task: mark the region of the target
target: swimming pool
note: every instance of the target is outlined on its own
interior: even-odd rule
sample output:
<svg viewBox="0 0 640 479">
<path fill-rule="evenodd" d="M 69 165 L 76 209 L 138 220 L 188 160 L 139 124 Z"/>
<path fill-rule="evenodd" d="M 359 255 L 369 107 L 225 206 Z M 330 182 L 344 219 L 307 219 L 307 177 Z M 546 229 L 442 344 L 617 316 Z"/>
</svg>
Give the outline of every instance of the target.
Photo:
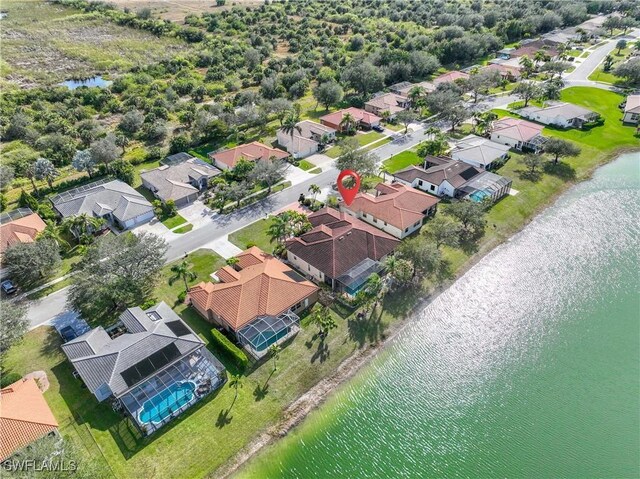
<svg viewBox="0 0 640 479">
<path fill-rule="evenodd" d="M 140 423 L 144 424 L 153 423 L 159 423 L 169 416 L 178 409 L 191 401 L 194 396 L 195 384 L 192 382 L 183 382 L 179 383 L 175 383 L 165 389 L 152 398 L 145 402 L 138 415 Z"/>
</svg>

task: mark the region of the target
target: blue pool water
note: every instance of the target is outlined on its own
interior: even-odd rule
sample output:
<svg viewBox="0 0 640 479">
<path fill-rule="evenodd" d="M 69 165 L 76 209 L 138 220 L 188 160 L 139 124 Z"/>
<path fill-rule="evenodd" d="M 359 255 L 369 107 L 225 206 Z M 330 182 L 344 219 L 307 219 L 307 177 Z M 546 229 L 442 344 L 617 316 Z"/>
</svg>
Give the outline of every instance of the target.
<svg viewBox="0 0 640 479">
<path fill-rule="evenodd" d="M 152 422 L 156 423 L 160 422 L 172 413 L 187 403 L 193 398 L 195 387 L 194 383 L 188 382 L 174 384 L 162 391 L 154 397 L 144 403 L 143 408 L 139 414 L 139 419 L 141 423 L 147 424 Z"/>
</svg>

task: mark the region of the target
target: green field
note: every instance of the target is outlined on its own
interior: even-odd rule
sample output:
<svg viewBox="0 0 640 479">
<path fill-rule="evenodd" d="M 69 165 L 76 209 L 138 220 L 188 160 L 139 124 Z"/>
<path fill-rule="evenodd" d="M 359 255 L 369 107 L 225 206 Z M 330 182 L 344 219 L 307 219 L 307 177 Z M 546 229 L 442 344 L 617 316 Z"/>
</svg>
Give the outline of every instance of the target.
<svg viewBox="0 0 640 479">
<path fill-rule="evenodd" d="M 125 71 L 135 66 L 171 58 L 177 54 L 189 50 L 188 44 L 180 40 L 164 37 L 157 37 L 142 31 L 119 26 L 96 15 L 36 0 L 4 0 L 1 9 L 8 14 L 2 21 L 0 37 L 2 45 L 3 78 L 9 78 L 9 84 L 30 85 L 34 83 L 51 84 L 77 77 L 84 78 L 102 74 Z"/>
<path fill-rule="evenodd" d="M 171 229 L 184 224 L 187 223 L 187 220 L 177 213 L 176 215 L 166 218 L 161 221 L 167 228 Z"/>
<path fill-rule="evenodd" d="M 393 173 L 407 167 L 411 165 L 418 165 L 422 162 L 422 158 L 418 156 L 416 152 L 412 150 L 407 150 L 396 155 L 384 161 L 383 164 L 386 168 L 389 173 Z"/>
<path fill-rule="evenodd" d="M 229 241 L 239 248 L 243 250 L 247 249 L 247 245 L 252 244 L 257 246 L 265 252 L 270 252 L 273 250 L 274 244 L 267 235 L 266 231 L 273 219 L 269 218 L 270 219 L 262 219 L 247 226 L 229 235 Z"/>
</svg>

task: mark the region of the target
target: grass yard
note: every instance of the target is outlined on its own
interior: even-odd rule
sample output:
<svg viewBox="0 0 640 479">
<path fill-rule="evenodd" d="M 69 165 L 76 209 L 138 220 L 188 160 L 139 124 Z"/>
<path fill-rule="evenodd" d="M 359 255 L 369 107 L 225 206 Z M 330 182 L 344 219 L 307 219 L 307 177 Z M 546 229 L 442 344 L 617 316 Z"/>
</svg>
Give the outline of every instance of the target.
<svg viewBox="0 0 640 479">
<path fill-rule="evenodd" d="M 192 224 L 188 224 L 186 225 L 181 227 L 174 230 L 173 232 L 177 234 L 183 234 L 188 232 L 192 230 L 193 229 L 193 225 Z"/>
<path fill-rule="evenodd" d="M 259 220 L 229 235 L 229 241 L 239 248 L 243 250 L 247 249 L 247 245 L 252 244 L 256 245 L 265 252 L 272 252 L 274 246 L 266 232 L 272 221 L 272 218 L 268 218 Z"/>
<path fill-rule="evenodd" d="M 71 368 L 60 349 L 60 339 L 52 328 L 44 326 L 28 333 L 21 344 L 9 351 L 6 363 L 8 370 L 23 374 L 36 370 L 45 370 L 52 385 L 44 395 L 60 425 L 60 431 L 63 436 L 79 445 L 84 455 L 114 477 L 157 477 L 168 478 L 201 477 L 212 473 L 263 430 L 275 424 L 281 418 L 285 407 L 319 381 L 333 372 L 339 363 L 359 349 L 384 338 L 384 329 L 394 320 L 390 314 L 399 317 L 410 301 L 400 295 L 390 295 L 382 315 L 379 310 L 370 318 L 356 320 L 353 316 L 341 317 L 334 313 L 337 325 L 324 342 L 319 341 L 316 328 L 303 319 L 301 330 L 295 339 L 283 347 L 276 372 L 270 360 L 257 364 L 247 374 L 234 402 L 234 388 L 225 386 L 181 415 L 149 438 L 140 438 L 129 429 L 122 417 L 115 413 L 107 402 L 101 404 L 73 377 Z M 171 286 L 166 282 L 170 266 L 166 266 L 156 297 L 170 304 L 209 346 L 211 326 L 189 307 L 176 302 L 177 296 L 185 287 L 179 280 Z M 210 251 L 201 250 L 189 255 L 188 259 L 193 265 L 192 269 L 199 277 L 190 284 L 209 279 L 208 275 L 224 264 L 224 260 Z"/>
<path fill-rule="evenodd" d="M 170 217 L 166 218 L 161 221 L 167 228 L 171 229 L 184 224 L 185 223 L 187 223 L 187 220 L 177 213 L 175 216 Z"/>
<path fill-rule="evenodd" d="M 393 141 L 393 137 L 386 137 L 382 139 L 374 142 L 363 148 L 364 151 L 369 151 L 373 150 Z"/>
<path fill-rule="evenodd" d="M 360 134 L 356 134 L 355 137 L 361 147 L 369 144 L 375 141 L 382 139 L 385 135 L 382 133 L 374 131 L 371 131 L 366 133 Z"/>
<path fill-rule="evenodd" d="M 411 150 L 406 150 L 384 161 L 383 164 L 387 169 L 388 173 L 393 173 L 407 167 L 411 165 L 417 165 L 421 163 L 422 159 L 415 151 Z"/>
<path fill-rule="evenodd" d="M 125 71 L 131 68 L 171 58 L 182 52 L 187 52 L 192 48 L 185 42 L 176 38 L 158 37 L 143 31 L 120 26 L 96 15 L 46 2 L 27 0 L 5 0 L 2 4 L 2 10 L 8 14 L 2 21 L 0 36 L 2 41 L 3 77 L 12 85 L 54 84 L 71 78 L 85 78 L 100 74 Z"/>
<path fill-rule="evenodd" d="M 322 168 L 318 167 L 311 170 L 307 172 L 309 173 L 312 174 L 318 174 L 322 172 Z"/>
<path fill-rule="evenodd" d="M 300 168 L 305 171 L 308 171 L 316 167 L 315 166 L 313 163 L 303 159 L 299 161 L 299 168 Z"/>
</svg>

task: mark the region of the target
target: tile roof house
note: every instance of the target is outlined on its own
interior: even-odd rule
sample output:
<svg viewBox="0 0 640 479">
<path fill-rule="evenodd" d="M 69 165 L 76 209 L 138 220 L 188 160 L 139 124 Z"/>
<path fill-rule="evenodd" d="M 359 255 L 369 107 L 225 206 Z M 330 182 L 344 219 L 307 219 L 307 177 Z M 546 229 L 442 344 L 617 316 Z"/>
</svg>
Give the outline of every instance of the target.
<svg viewBox="0 0 640 479">
<path fill-rule="evenodd" d="M 188 295 L 191 305 L 207 320 L 217 324 L 234 334 L 239 342 L 252 356 L 259 358 L 268 352 L 268 348 L 273 344 L 280 344 L 296 334 L 299 330 L 297 313 L 311 306 L 317 299 L 318 287 L 305 279 L 282 262 L 256 247 L 252 247 L 236 256 L 237 260 L 236 265 L 223 267 L 214 274 L 219 283 L 202 282 L 190 289 Z"/>
<path fill-rule="evenodd" d="M 455 70 L 443 74 L 433 79 L 433 83 L 437 85 L 442 83 L 446 83 L 453 82 L 457 80 L 465 80 L 469 78 L 469 74 L 459 71 Z"/>
<path fill-rule="evenodd" d="M 545 107 L 529 106 L 518 110 L 518 114 L 523 117 L 547 125 L 551 125 L 563 128 L 581 128 L 584 124 L 599 118 L 599 114 L 586 108 L 569 103 L 561 102 L 547 102 Z"/>
<path fill-rule="evenodd" d="M 516 81 L 520 79 L 521 75 L 521 70 L 518 66 L 514 66 L 506 63 L 491 63 L 485 67 L 485 69 L 498 71 L 501 76 L 509 81 Z"/>
<path fill-rule="evenodd" d="M 0 462 L 8 458 L 23 448 L 40 438 L 57 433 L 58 424 L 34 378 L 23 378 L 18 381 L 0 390 Z"/>
<path fill-rule="evenodd" d="M 415 87 L 420 87 L 424 89 L 426 93 L 430 93 L 436 90 L 436 86 L 434 83 L 427 81 L 416 83 L 407 82 L 405 81 L 393 85 L 388 88 L 393 93 L 406 97 L 408 97 L 410 91 Z"/>
<path fill-rule="evenodd" d="M 353 295 L 362 287 L 370 275 L 382 269 L 381 261 L 399 245 L 400 241 L 389 234 L 345 213 L 328 208 L 324 208 L 310 215 L 309 220 L 313 226 L 312 230 L 286 242 L 287 260 L 304 274 L 318 282 L 328 284 L 334 289 Z"/>
<path fill-rule="evenodd" d="M 381 117 L 387 112 L 390 118 L 394 118 L 396 114 L 407 109 L 410 105 L 410 101 L 407 97 L 394 93 L 383 93 L 364 103 L 366 111 Z"/>
<path fill-rule="evenodd" d="M 535 123 L 520 119 L 508 117 L 503 118 L 495 121 L 492 126 L 490 139 L 494 142 L 506 145 L 516 150 L 520 151 L 524 149 L 531 150 L 536 152 L 540 150 L 544 142 L 544 138 L 542 135 L 543 126 Z"/>
<path fill-rule="evenodd" d="M 477 168 L 486 169 L 490 169 L 495 166 L 498 162 L 506 158 L 508 155 L 510 147 L 501 143 L 497 143 L 485 138 L 474 135 L 469 135 L 456 142 L 454 147 L 449 154 L 453 159 L 465 162 Z"/>
<path fill-rule="evenodd" d="M 218 152 L 211 152 L 207 155 L 212 161 L 215 166 L 221 169 L 233 169 L 242 158 L 249 161 L 254 161 L 267 160 L 272 158 L 283 159 L 290 157 L 288 153 L 276 148 L 272 148 L 259 142 L 255 141 L 250 143 L 237 146 L 233 148 Z"/>
<path fill-rule="evenodd" d="M 628 95 L 624 109 L 623 122 L 627 123 L 638 124 L 640 121 L 640 93 L 635 95 Z"/>
<path fill-rule="evenodd" d="M 288 133 L 280 129 L 277 133 L 277 138 L 279 145 L 285 148 L 295 159 L 304 158 L 321 150 L 323 144 L 336 140 L 336 130 L 327 126 L 308 120 L 302 120 L 295 125 L 299 129 L 294 129 L 292 133 Z"/>
<path fill-rule="evenodd" d="M 221 173 L 218 169 L 203 161 L 187 155 L 182 161 L 172 161 L 168 164 L 164 164 L 151 170 L 142 172 L 141 177 L 143 186 L 148 189 L 163 202 L 173 200 L 177 206 L 186 205 L 196 200 L 201 190 L 207 187 L 209 179 L 214 177 Z"/>
<path fill-rule="evenodd" d="M 62 349 L 87 388 L 100 402 L 112 397 L 113 406 L 125 409 L 144 435 L 153 432 L 224 383 L 224 367 L 206 348 L 199 336 L 163 301 L 155 306 L 146 310 L 136 307 L 127 309 L 120 317 L 116 324 L 106 329 L 100 326 L 62 345 Z M 172 401 L 161 401 L 169 392 Z"/>
<path fill-rule="evenodd" d="M 474 177 L 480 174 L 481 170 L 461 161 L 452 160 L 439 165 L 432 166 L 427 169 L 415 166 L 410 166 L 393 174 L 394 180 L 409 186 L 440 196 L 448 196 L 454 198 L 460 197 L 462 194 L 461 188 Z"/>
<path fill-rule="evenodd" d="M 38 214 L 34 213 L 28 208 L 25 208 L 14 218 L 10 215 L 5 214 L 0 217 L 0 257 L 8 247 L 12 246 L 19 243 L 30 243 L 34 241 L 38 233 L 42 232 L 46 226 L 45 222 L 40 218 Z"/>
<path fill-rule="evenodd" d="M 374 114 L 358 108 L 351 107 L 346 109 L 340 110 L 320 117 L 320 122 L 324 125 L 334 129 L 338 131 L 342 131 L 341 123 L 345 114 L 349 113 L 353 116 L 357 123 L 357 127 L 363 129 L 370 129 L 375 126 L 379 125 L 382 118 Z"/>
<path fill-rule="evenodd" d="M 148 221 L 154 217 L 153 206 L 143 196 L 130 186 L 119 180 L 102 180 L 58 194 L 50 199 L 56 212 L 63 218 L 84 214 L 95 217 L 103 218 L 122 229 L 128 229 Z"/>
<path fill-rule="evenodd" d="M 343 203 L 339 206 L 341 210 L 386 232 L 397 238 L 402 239 L 419 230 L 426 220 L 435 213 L 439 199 L 400 183 L 393 183 L 389 184 L 381 183 L 376 186 L 376 196 L 366 193 L 358 193 L 349 207 Z"/>
<path fill-rule="evenodd" d="M 557 47 L 557 43 L 546 39 L 534 39 L 536 40 L 525 41 L 527 40 L 521 42 L 520 46 L 511 53 L 511 58 L 519 58 L 523 56 L 527 56 L 532 59 L 537 51 L 544 51 L 549 57 L 553 58 L 558 55 Z"/>
</svg>

